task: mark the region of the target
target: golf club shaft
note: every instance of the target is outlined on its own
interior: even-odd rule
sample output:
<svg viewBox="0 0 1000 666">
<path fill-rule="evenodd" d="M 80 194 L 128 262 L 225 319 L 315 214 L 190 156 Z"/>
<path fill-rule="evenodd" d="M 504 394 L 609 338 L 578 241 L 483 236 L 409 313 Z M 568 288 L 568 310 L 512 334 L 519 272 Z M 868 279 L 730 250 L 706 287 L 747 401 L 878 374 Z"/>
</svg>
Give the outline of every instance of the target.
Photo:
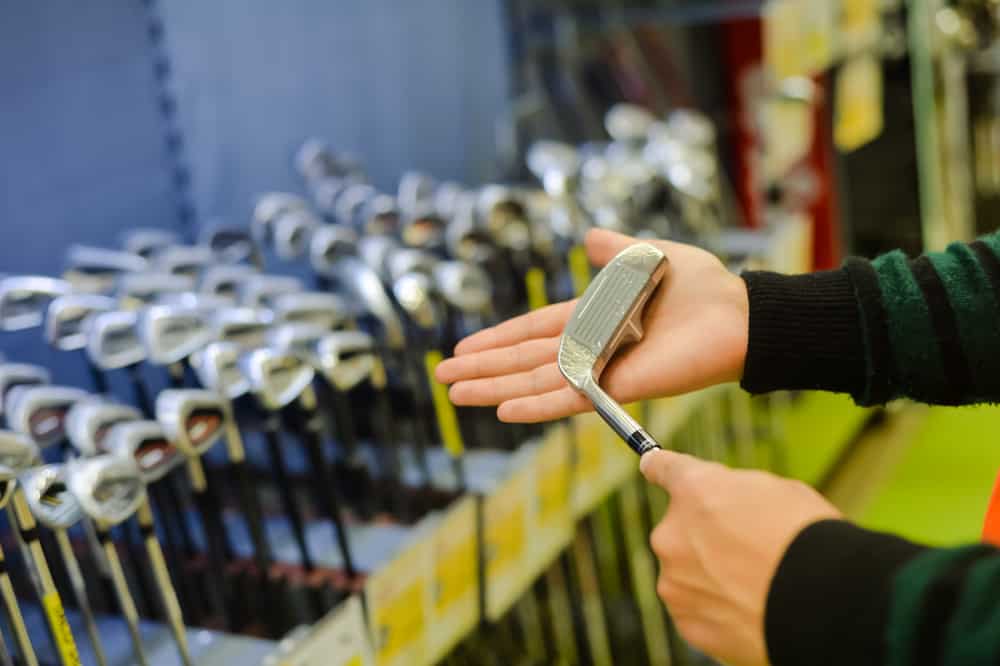
<svg viewBox="0 0 1000 666">
<path fill-rule="evenodd" d="M 60 663 L 64 666 L 81 666 L 79 653 L 67 619 L 62 601 L 53 579 L 39 539 L 37 525 L 20 488 L 14 491 L 10 509 L 13 514 L 19 532 L 30 554 L 34 573 L 33 579 L 37 587 L 37 592 L 42 608 Z"/>
<path fill-rule="evenodd" d="M 2 548 L 0 548 L 0 563 L 3 567 L 0 571 L 0 595 L 3 599 L 4 608 L 22 661 L 28 666 L 38 666 L 38 660 L 31 642 L 9 574 L 6 568 L 7 563 Z"/>
<path fill-rule="evenodd" d="M 90 641 L 94 650 L 95 658 L 99 666 L 106 666 L 108 662 L 98 630 L 92 606 L 88 595 L 84 578 L 78 561 L 66 530 L 56 529 L 54 534 L 60 553 L 67 571 L 79 610 Z"/>
<path fill-rule="evenodd" d="M 264 430 L 269 454 L 269 461 L 275 474 L 275 478 L 284 511 L 289 520 L 293 535 L 300 553 L 301 563 L 306 572 L 312 572 L 315 567 L 315 560 L 311 554 L 305 532 L 305 521 L 298 502 L 294 495 L 294 491 L 278 430 L 272 421 Z"/>
<path fill-rule="evenodd" d="M 148 554 L 158 589 L 167 617 L 167 621 L 176 644 L 182 661 L 185 666 L 193 666 L 188 643 L 182 611 L 161 550 L 160 545 L 156 538 L 155 528 L 152 511 L 147 501 L 144 501 L 137 511 L 137 519 L 143 534 L 145 546 Z"/>
<path fill-rule="evenodd" d="M 139 615 L 135 605 L 117 549 L 111 537 L 110 527 L 104 526 L 98 526 L 98 537 L 101 543 L 109 569 L 111 580 L 119 606 L 127 627 L 133 647 L 133 656 L 141 666 L 148 666 L 149 662 L 146 654 L 139 627 Z"/>
<path fill-rule="evenodd" d="M 187 462 L 188 473 L 198 510 L 201 515 L 202 523 L 210 566 L 213 571 L 211 577 L 212 595 L 221 615 L 225 629 L 231 631 L 235 629 L 231 615 L 226 583 L 227 579 L 226 571 L 227 553 L 228 532 L 222 519 L 221 506 L 211 498 L 203 465 L 199 457 L 190 457 Z"/>
<path fill-rule="evenodd" d="M 651 450 L 661 448 L 655 439 L 630 415 L 593 380 L 587 383 L 584 389 L 585 394 L 592 402 L 597 412 L 602 418 L 631 449 L 641 455 Z"/>
</svg>

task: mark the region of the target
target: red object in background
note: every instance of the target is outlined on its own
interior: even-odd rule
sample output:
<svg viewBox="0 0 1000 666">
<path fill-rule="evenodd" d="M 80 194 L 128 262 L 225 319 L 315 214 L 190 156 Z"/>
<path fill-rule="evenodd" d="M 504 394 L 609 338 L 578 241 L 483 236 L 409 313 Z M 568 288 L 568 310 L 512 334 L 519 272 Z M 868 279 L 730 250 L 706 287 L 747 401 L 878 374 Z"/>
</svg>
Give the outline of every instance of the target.
<svg viewBox="0 0 1000 666">
<path fill-rule="evenodd" d="M 988 506 L 982 533 L 982 540 L 994 546 L 1000 547 L 1000 476 L 998 476 Z"/>
<path fill-rule="evenodd" d="M 763 57 L 762 25 L 759 18 L 725 21 L 720 27 L 726 66 L 729 125 L 733 130 L 733 156 L 736 192 L 747 226 L 758 228 L 764 224 L 763 211 L 766 203 L 767 185 L 759 171 L 760 139 L 754 121 L 755 101 L 748 91 L 754 90 L 754 79 L 760 80 Z M 813 269 L 818 270 L 835 267 L 840 261 L 842 250 L 836 205 L 832 131 L 829 115 L 823 105 L 831 103 L 829 75 L 823 74 L 812 79 L 821 92 L 814 106 L 814 134 L 811 147 L 804 160 L 804 166 L 816 177 L 816 192 L 807 209 L 813 223 Z"/>
</svg>

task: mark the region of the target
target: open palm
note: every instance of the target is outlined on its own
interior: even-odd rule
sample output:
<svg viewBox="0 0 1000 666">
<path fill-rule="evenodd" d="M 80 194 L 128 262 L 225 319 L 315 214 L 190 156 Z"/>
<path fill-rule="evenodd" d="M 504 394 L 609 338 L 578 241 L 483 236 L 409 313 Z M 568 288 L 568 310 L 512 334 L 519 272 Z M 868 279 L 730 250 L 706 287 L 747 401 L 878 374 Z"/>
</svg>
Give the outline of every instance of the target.
<svg viewBox="0 0 1000 666">
<path fill-rule="evenodd" d="M 722 382 L 738 380 L 742 375 L 748 337 L 748 304 L 745 284 L 710 253 L 695 247 L 667 241 L 653 241 L 669 257 L 670 270 L 644 310 L 643 321 L 645 336 L 639 343 L 621 350 L 602 374 L 601 383 L 611 396 L 622 403 L 687 392 Z M 472 406 L 499 405 L 498 418 L 510 422 L 537 422 L 556 419 L 593 409 L 588 400 L 571 388 L 559 372 L 556 362 L 560 335 L 577 301 L 570 301 L 543 308 L 476 333 L 460 342 L 453 357 L 437 366 L 437 380 L 452 385 L 449 394 L 454 404 Z M 589 259 L 597 267 L 603 266 L 624 248 L 640 240 L 609 231 L 593 229 L 584 240 Z"/>
</svg>

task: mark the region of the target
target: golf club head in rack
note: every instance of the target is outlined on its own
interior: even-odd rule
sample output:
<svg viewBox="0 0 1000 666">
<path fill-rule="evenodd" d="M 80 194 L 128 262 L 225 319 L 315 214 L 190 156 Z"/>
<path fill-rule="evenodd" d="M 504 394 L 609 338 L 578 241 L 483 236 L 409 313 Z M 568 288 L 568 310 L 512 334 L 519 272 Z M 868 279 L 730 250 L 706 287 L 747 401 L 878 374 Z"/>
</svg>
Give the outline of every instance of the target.
<svg viewBox="0 0 1000 666">
<path fill-rule="evenodd" d="M 445 316 L 438 302 L 437 295 L 432 278 L 423 272 L 412 272 L 401 275 L 392 282 L 393 297 L 413 324 L 422 331 L 433 331 L 444 321 Z"/>
<path fill-rule="evenodd" d="M 358 183 L 347 186 L 337 199 L 334 217 L 337 223 L 351 228 L 355 230 L 363 229 L 363 211 L 368 201 L 377 195 L 376 191 L 370 184 Z"/>
<path fill-rule="evenodd" d="M 435 266 L 433 275 L 436 288 L 448 303 L 463 313 L 472 314 L 484 314 L 489 312 L 492 298 L 492 282 L 487 272 L 477 266 L 461 261 L 442 261 Z"/>
<path fill-rule="evenodd" d="M 280 295 L 273 299 L 272 305 L 276 323 L 285 324 L 308 324 L 320 327 L 329 331 L 346 328 L 352 325 L 354 313 L 348 309 L 346 301 L 338 295 L 325 292 L 300 292 Z"/>
<path fill-rule="evenodd" d="M 399 232 L 400 222 L 400 213 L 395 199 L 391 196 L 384 194 L 378 194 L 370 199 L 366 204 L 363 210 L 364 222 L 363 229 L 366 234 L 375 235 L 394 235 Z"/>
<path fill-rule="evenodd" d="M 12 389 L 9 395 L 10 406 L 7 421 L 10 428 L 31 438 L 39 448 L 43 449 L 63 441 L 66 434 L 66 415 L 75 403 L 87 398 L 89 394 L 82 390 L 71 387 L 51 385 L 22 386 Z"/>
<path fill-rule="evenodd" d="M 240 264 L 246 262 L 260 269 L 263 264 L 258 247 L 251 234 L 244 229 L 223 227 L 210 230 L 204 235 L 202 244 L 210 248 L 216 258 L 220 261 L 227 264 Z"/>
<path fill-rule="evenodd" d="M 257 244 L 266 247 L 273 243 L 274 224 L 278 218 L 286 213 L 296 210 L 308 210 L 309 206 L 305 199 L 295 194 L 279 192 L 272 192 L 261 195 L 258 199 L 252 215 L 251 228 L 251 234 Z"/>
<path fill-rule="evenodd" d="M 67 414 L 65 427 L 67 436 L 73 448 L 85 457 L 106 453 L 104 442 L 111 428 L 120 423 L 135 421 L 143 419 L 141 412 L 136 408 L 100 398 L 90 397 L 74 404 Z"/>
<path fill-rule="evenodd" d="M 657 118 L 647 110 L 637 105 L 626 103 L 617 103 L 605 115 L 604 122 L 605 128 L 609 136 L 615 141 L 624 143 L 635 147 L 644 143 L 652 127 L 657 122 Z"/>
<path fill-rule="evenodd" d="M 314 183 L 323 179 L 340 175 L 342 170 L 331 150 L 324 140 L 314 137 L 306 140 L 298 150 L 295 157 L 295 163 L 298 173 L 309 183 Z"/>
<path fill-rule="evenodd" d="M 66 478 L 69 489 L 86 515 L 92 519 L 111 526 L 120 524 L 133 516 L 146 499 L 146 487 L 138 467 L 133 458 L 108 454 L 103 454 L 89 458 L 81 458 L 68 462 Z"/>
<path fill-rule="evenodd" d="M 321 338 L 330 333 L 331 328 L 309 323 L 292 323 L 278 326 L 270 331 L 268 337 L 269 346 L 280 352 L 296 355 L 314 367 L 318 369 L 318 360 L 316 356 L 316 345 Z"/>
<path fill-rule="evenodd" d="M 401 177 L 398 185 L 397 196 L 400 208 L 405 214 L 410 214 L 423 204 L 429 203 L 434 195 L 436 187 L 435 180 L 426 173 L 415 171 L 407 171 Z"/>
<path fill-rule="evenodd" d="M 138 333 L 138 313 L 134 311 L 117 310 L 95 314 L 88 319 L 86 327 L 87 344 L 86 348 L 88 356 L 93 364 L 102 370 L 110 370 L 128 367 L 144 361 L 147 354 Z"/>
<path fill-rule="evenodd" d="M 148 360 L 159 365 L 168 365 L 180 362 L 212 340 L 212 332 L 204 316 L 198 310 L 166 305 L 156 305 L 145 308 L 139 317 L 139 337 L 145 348 Z"/>
<path fill-rule="evenodd" d="M 0 430 L 0 509 L 7 506 L 17 485 L 17 477 L 40 462 L 40 455 L 38 447 L 26 435 L 8 430 Z"/>
<path fill-rule="evenodd" d="M 68 294 L 73 290 L 68 281 L 42 276 L 17 276 L 0 278 L 0 331 L 15 331 L 33 328 L 42 325 L 45 314 L 49 304 L 55 298 Z"/>
<path fill-rule="evenodd" d="M 85 324 L 88 317 L 96 313 L 113 311 L 117 306 L 116 301 L 110 297 L 93 294 L 70 294 L 58 297 L 51 301 L 46 312 L 45 325 L 45 338 L 52 347 L 64 351 L 80 350 L 86 347 L 87 338 L 85 332 Z"/>
<path fill-rule="evenodd" d="M 204 271 L 199 282 L 199 292 L 210 295 L 215 295 L 228 300 L 233 304 L 237 304 L 240 285 L 249 279 L 261 274 L 254 267 L 243 264 L 223 265 L 211 266 Z"/>
<path fill-rule="evenodd" d="M 51 384 L 51 375 L 47 369 L 37 365 L 16 363 L 0 363 L 0 417 L 7 417 L 10 412 L 10 396 L 13 389 L 20 386 L 34 386 Z"/>
<path fill-rule="evenodd" d="M 158 271 L 183 276 L 195 281 L 205 269 L 215 263 L 216 258 L 212 250 L 205 246 L 189 246 L 178 245 L 167 247 L 155 256 L 154 263 Z"/>
<path fill-rule="evenodd" d="M 252 307 L 270 307 L 272 300 L 281 295 L 298 293 L 306 290 L 301 280 L 290 276 L 258 275 L 249 278 L 243 283 L 240 292 L 241 305 Z"/>
<path fill-rule="evenodd" d="M 440 252 L 444 249 L 447 224 L 445 219 L 437 213 L 431 202 L 425 202 L 420 204 L 407 215 L 400 231 L 400 235 L 405 245 L 411 248 Z"/>
<path fill-rule="evenodd" d="M 428 275 L 432 275 L 436 265 L 440 260 L 432 254 L 422 250 L 411 248 L 398 248 L 390 253 L 386 261 L 387 270 L 390 280 L 394 281 L 403 275 L 412 272 L 419 272 Z"/>
<path fill-rule="evenodd" d="M 196 389 L 169 389 L 161 392 L 156 401 L 156 417 L 169 440 L 173 442 L 183 455 L 190 457 L 199 457 L 220 440 L 230 419 L 227 405 L 212 391 Z"/>
<path fill-rule="evenodd" d="M 233 301 L 224 297 L 206 293 L 184 292 L 176 294 L 163 294 L 157 297 L 155 304 L 182 308 L 196 312 L 207 320 L 211 319 L 217 311 L 234 306 Z"/>
<path fill-rule="evenodd" d="M 317 366 L 330 384 L 341 393 L 349 391 L 367 378 L 372 378 L 375 385 L 379 388 L 384 388 L 385 378 L 376 376 L 379 365 L 373 338 L 368 334 L 358 331 L 343 331 L 325 335 L 315 343 L 315 353 Z"/>
<path fill-rule="evenodd" d="M 215 339 L 234 343 L 245 349 L 260 347 L 266 344 L 267 332 L 274 320 L 271 311 L 262 308 L 248 307 L 230 307 L 216 312 L 211 321 L 212 328 Z"/>
<path fill-rule="evenodd" d="M 250 382 L 243 374 L 239 366 L 239 358 L 244 349 L 237 343 L 224 341 L 210 343 L 210 344 L 192 354 L 190 361 L 202 385 L 211 390 L 229 399 L 234 400 L 246 394 L 250 388 Z"/>
<path fill-rule="evenodd" d="M 289 261 L 302 257 L 308 249 L 311 232 L 320 226 L 322 222 L 317 216 L 307 209 L 303 208 L 288 211 L 274 220 L 272 232 L 275 251 L 279 258 Z"/>
<path fill-rule="evenodd" d="M 137 228 L 129 231 L 123 237 L 122 247 L 127 252 L 149 259 L 167 247 L 180 244 L 181 240 L 176 233 L 164 229 L 148 228 Z"/>
<path fill-rule="evenodd" d="M 388 278 L 388 257 L 400 247 L 394 238 L 384 235 L 364 236 L 358 243 L 358 254 L 363 261 L 383 279 Z"/>
<path fill-rule="evenodd" d="M 250 389 L 264 408 L 270 411 L 280 410 L 294 402 L 311 384 L 315 375 L 313 367 L 296 355 L 267 348 L 252 350 L 239 358 L 240 369 L 249 381 Z"/>
<path fill-rule="evenodd" d="M 366 315 L 374 320 L 380 330 L 376 335 L 380 336 L 386 347 L 394 351 L 401 351 L 405 349 L 406 343 L 403 324 L 380 278 L 368 265 L 355 257 L 345 257 L 335 264 L 333 275 L 338 289 L 347 296 L 350 301 L 358 304 Z"/>
<path fill-rule="evenodd" d="M 132 273 L 123 275 L 119 278 L 116 292 L 121 308 L 128 310 L 136 310 L 144 306 L 155 302 L 165 295 L 186 293 L 194 289 L 194 281 L 191 277 L 165 272 L 146 272 L 142 273 Z"/>
<path fill-rule="evenodd" d="M 643 308 L 668 270 L 668 260 L 661 251 L 649 244 L 641 243 L 624 249 L 599 272 L 578 302 L 562 334 L 557 358 L 560 371 L 571 386 L 591 400 L 597 412 L 630 447 L 640 455 L 658 446 L 654 439 L 615 401 L 599 385 L 600 375 L 619 347 L 640 340 L 643 334 L 641 320 Z"/>
<path fill-rule="evenodd" d="M 333 266 L 342 258 L 346 256 L 356 256 L 358 251 L 358 235 L 353 229 L 339 225 L 324 225 L 314 230 L 310 240 L 309 253 L 310 263 L 313 269 L 320 275 L 327 275 L 333 270 Z"/>
<path fill-rule="evenodd" d="M 526 166 L 539 181 L 549 196 L 557 198 L 562 197 L 572 191 L 581 166 L 579 154 L 572 145 L 556 141 L 544 140 L 533 143 L 529 149 L 526 158 Z"/>
<path fill-rule="evenodd" d="M 184 463 L 184 457 L 180 449 L 168 436 L 164 428 L 158 421 L 148 420 L 121 422 L 111 427 L 105 441 L 105 448 L 112 456 L 133 462 L 139 471 L 142 482 L 148 485 L 165 477 L 170 471 Z"/>
<path fill-rule="evenodd" d="M 465 192 L 464 188 L 458 183 L 446 181 L 438 185 L 432 198 L 432 203 L 433 209 L 436 215 L 445 220 L 450 220 L 457 214 L 459 207 L 459 203 Z"/>
<path fill-rule="evenodd" d="M 119 277 L 127 273 L 144 272 L 150 270 L 150 263 L 144 258 L 134 253 L 80 245 L 74 245 L 68 250 L 66 260 L 66 270 L 63 277 L 73 285 L 75 291 L 81 291 L 93 293 L 107 293 L 112 291 Z"/>
<path fill-rule="evenodd" d="M 515 254 L 523 254 L 531 249 L 531 231 L 525 206 L 518 192 L 512 188 L 500 185 L 487 185 L 481 189 L 477 203 L 479 214 L 487 229 L 498 245 Z"/>
<path fill-rule="evenodd" d="M 40 466 L 29 469 L 21 474 L 18 479 L 29 507 L 36 520 L 47 528 L 58 530 L 66 530 L 78 523 L 84 516 L 83 511 L 78 501 L 69 491 L 66 478 L 67 466 L 60 463 Z"/>
</svg>

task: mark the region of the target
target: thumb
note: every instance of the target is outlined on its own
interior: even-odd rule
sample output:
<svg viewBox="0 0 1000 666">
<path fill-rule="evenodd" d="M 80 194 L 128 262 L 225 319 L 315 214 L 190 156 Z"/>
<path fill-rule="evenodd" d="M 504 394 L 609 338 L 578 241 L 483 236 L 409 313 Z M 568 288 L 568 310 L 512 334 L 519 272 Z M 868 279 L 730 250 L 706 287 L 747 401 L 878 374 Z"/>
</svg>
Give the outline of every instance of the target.
<svg viewBox="0 0 1000 666">
<path fill-rule="evenodd" d="M 689 455 L 661 449 L 655 449 L 645 453 L 641 458 L 639 468 L 646 480 L 670 492 L 677 483 L 680 477 L 696 467 L 707 463 Z"/>
<path fill-rule="evenodd" d="M 627 247 L 641 241 L 632 237 L 605 229 L 592 229 L 587 232 L 584 242 L 589 260 L 595 267 L 602 267 L 623 250 Z"/>
</svg>

